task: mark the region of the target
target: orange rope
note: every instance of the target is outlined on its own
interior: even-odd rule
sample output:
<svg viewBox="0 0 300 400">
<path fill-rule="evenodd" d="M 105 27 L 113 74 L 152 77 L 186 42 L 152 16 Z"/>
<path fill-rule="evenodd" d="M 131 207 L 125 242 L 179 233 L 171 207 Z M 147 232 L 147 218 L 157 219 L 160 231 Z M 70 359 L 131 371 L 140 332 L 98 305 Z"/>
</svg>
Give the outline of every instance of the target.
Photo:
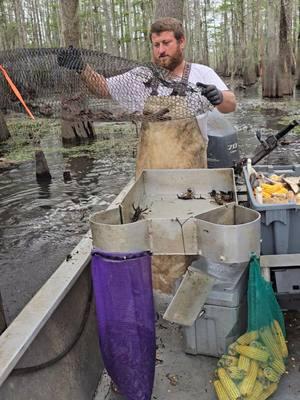
<svg viewBox="0 0 300 400">
<path fill-rule="evenodd" d="M 7 72 L 1 64 L 0 65 L 0 70 L 7 81 L 9 85 L 13 91 L 16 96 L 22 104 L 26 111 L 32 119 L 35 119 L 33 115 L 27 106 L 21 94 L 13 82 L 10 78 Z"/>
</svg>

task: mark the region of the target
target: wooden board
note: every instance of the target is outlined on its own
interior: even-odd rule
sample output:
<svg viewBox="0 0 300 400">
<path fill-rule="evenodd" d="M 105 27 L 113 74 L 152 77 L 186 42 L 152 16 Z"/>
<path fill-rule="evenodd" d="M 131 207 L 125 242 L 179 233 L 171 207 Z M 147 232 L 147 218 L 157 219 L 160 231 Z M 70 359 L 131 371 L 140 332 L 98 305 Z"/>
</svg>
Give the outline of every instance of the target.
<svg viewBox="0 0 300 400">
<path fill-rule="evenodd" d="M 286 183 L 291 187 L 292 191 L 296 194 L 298 193 L 300 189 L 299 185 L 300 181 L 300 177 L 284 177 L 283 180 Z"/>
</svg>

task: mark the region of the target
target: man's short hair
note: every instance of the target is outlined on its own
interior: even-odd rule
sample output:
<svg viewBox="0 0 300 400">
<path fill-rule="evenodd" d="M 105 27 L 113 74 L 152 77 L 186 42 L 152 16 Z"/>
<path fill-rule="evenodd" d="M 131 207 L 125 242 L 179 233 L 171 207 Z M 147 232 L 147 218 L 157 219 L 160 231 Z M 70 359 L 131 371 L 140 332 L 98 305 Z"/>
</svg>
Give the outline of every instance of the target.
<svg viewBox="0 0 300 400">
<path fill-rule="evenodd" d="M 169 31 L 173 32 L 176 39 L 177 40 L 178 40 L 184 37 L 184 31 L 182 23 L 178 20 L 174 18 L 168 17 L 164 18 L 161 18 L 157 20 L 151 25 L 150 30 L 150 39 L 152 42 L 152 35 L 153 33 L 160 34 L 165 31 Z"/>
</svg>

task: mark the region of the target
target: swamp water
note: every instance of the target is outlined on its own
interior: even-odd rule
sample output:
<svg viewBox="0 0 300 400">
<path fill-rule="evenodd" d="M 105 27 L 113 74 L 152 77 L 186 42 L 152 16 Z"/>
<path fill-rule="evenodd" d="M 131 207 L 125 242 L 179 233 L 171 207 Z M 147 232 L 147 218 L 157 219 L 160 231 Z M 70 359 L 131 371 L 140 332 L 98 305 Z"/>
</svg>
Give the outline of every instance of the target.
<svg viewBox="0 0 300 400">
<path fill-rule="evenodd" d="M 4 172 L 0 176 L 0 286 L 6 318 L 8 322 L 12 320 L 61 263 L 89 228 L 88 218 L 91 213 L 105 209 L 135 173 L 134 169 L 137 137 L 135 125 L 121 123 L 96 125 L 97 141 L 76 146 L 62 147 L 60 137 L 60 122 L 30 122 L 24 127 L 24 117 L 16 119 L 8 116 L 8 124 L 14 137 L 14 127 L 18 133 L 18 138 L 14 138 L 14 149 L 6 145 L 0 146 L 0 152 L 6 157 L 17 160 L 27 160 L 14 169 Z M 296 92 L 295 97 L 276 101 L 260 100 L 257 87 L 253 87 L 243 92 L 238 93 L 239 105 L 236 112 L 226 116 L 237 130 L 241 156 L 250 155 L 258 143 L 255 134 L 257 129 L 261 129 L 262 134 L 275 133 L 294 119 L 300 119 L 300 92 Z M 53 178 L 51 184 L 41 185 L 36 182 L 32 148 L 25 138 L 34 135 L 41 136 L 41 145 L 46 157 Z M 300 163 L 300 142 L 296 142 L 300 134 L 299 129 L 295 129 L 286 136 L 288 141 L 295 142 L 287 146 L 282 146 L 265 159 L 263 163 L 276 164 Z M 63 182 L 63 170 L 70 170 L 72 181 Z M 50 132 L 42 136 L 39 131 L 46 128 Z"/>
</svg>

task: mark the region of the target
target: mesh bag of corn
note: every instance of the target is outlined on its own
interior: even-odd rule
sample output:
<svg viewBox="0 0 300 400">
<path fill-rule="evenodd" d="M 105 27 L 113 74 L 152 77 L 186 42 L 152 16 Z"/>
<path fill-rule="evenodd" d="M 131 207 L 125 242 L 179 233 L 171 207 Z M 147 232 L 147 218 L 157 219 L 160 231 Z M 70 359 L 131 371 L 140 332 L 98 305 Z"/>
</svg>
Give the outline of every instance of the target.
<svg viewBox="0 0 300 400">
<path fill-rule="evenodd" d="M 270 397 L 277 389 L 280 378 L 286 371 L 285 365 L 288 355 L 288 351 L 285 338 L 284 318 L 276 299 L 271 284 L 264 279 L 261 274 L 259 260 L 254 254 L 250 261 L 248 291 L 248 330 L 233 343 L 229 346 L 227 354 L 222 356 L 218 363 L 218 367 L 216 371 L 216 377 L 213 383 L 218 399 L 223 400 L 236 400 L 240 399 L 255 400 L 264 400 Z"/>
</svg>

